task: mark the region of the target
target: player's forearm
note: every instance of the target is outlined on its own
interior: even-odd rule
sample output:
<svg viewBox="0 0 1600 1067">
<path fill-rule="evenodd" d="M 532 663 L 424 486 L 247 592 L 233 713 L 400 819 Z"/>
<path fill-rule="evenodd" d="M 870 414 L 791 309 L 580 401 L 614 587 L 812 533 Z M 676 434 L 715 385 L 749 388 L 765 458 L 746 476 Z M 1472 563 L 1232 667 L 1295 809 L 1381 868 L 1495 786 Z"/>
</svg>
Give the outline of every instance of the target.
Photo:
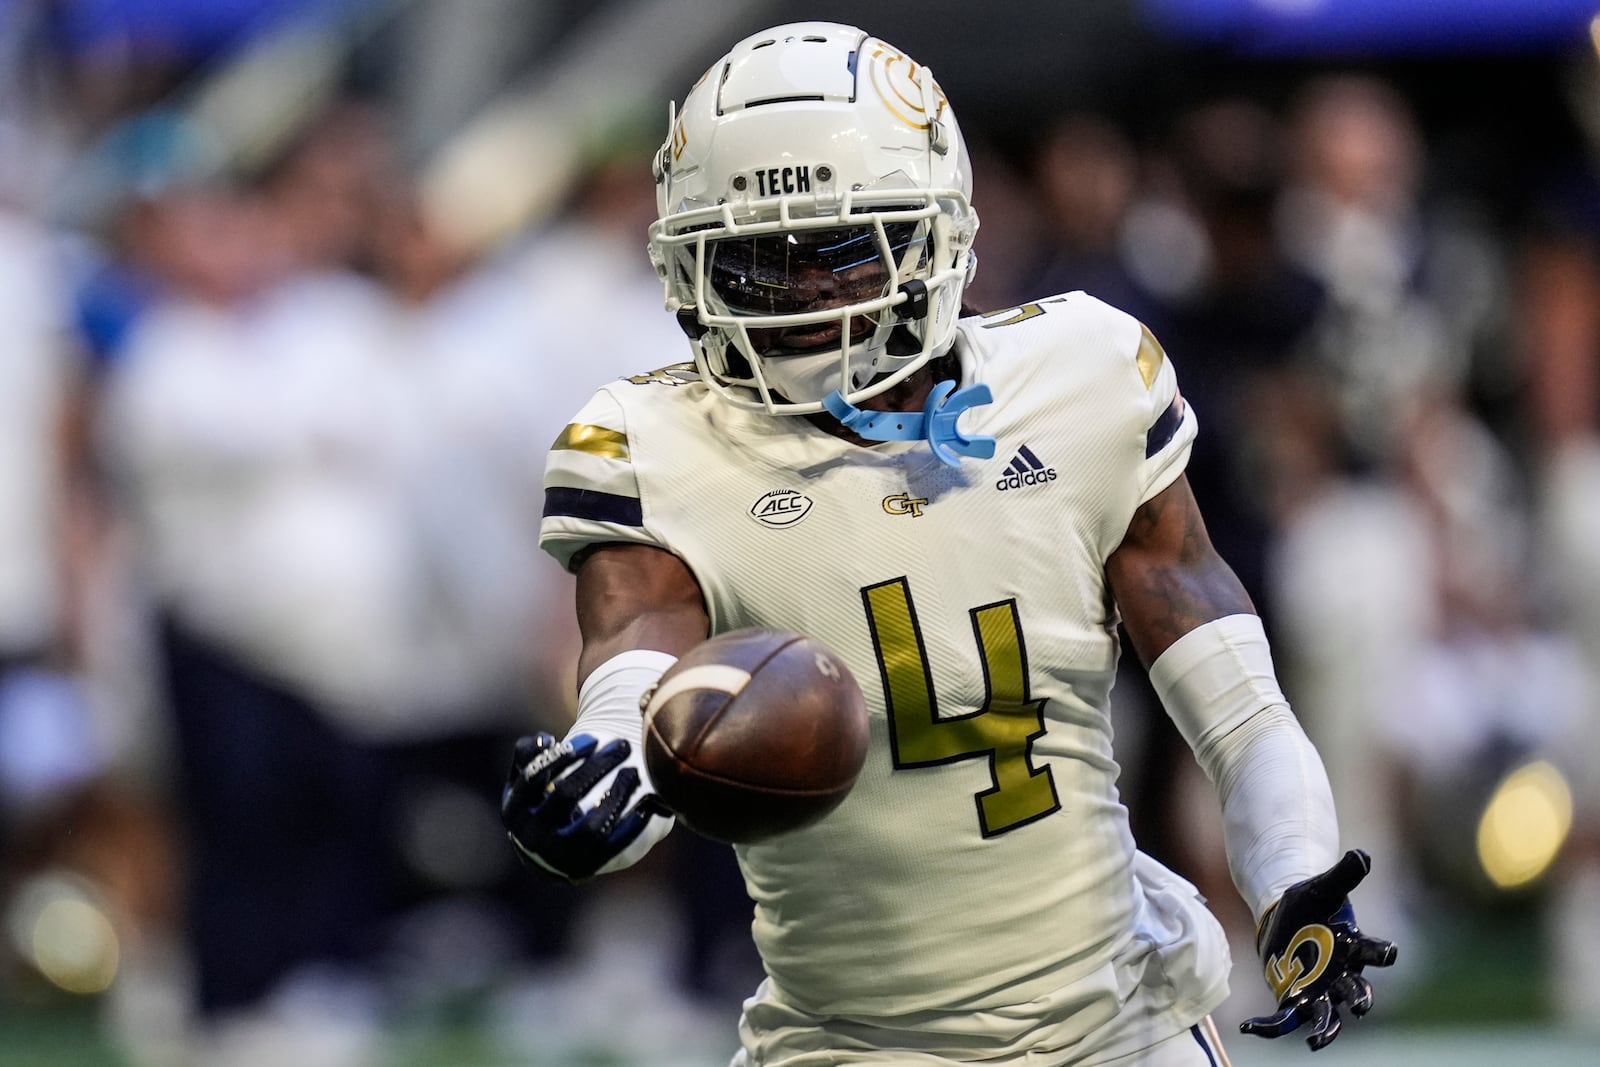
<svg viewBox="0 0 1600 1067">
<path fill-rule="evenodd" d="M 668 552 L 643 545 L 606 545 L 592 552 L 578 569 L 577 614 L 583 640 L 578 675 L 581 684 L 602 665 L 631 650 L 648 649 L 677 657 L 706 637 L 710 623 L 697 582 L 685 563 Z"/>
<path fill-rule="evenodd" d="M 671 830 L 674 822 L 653 803 L 653 788 L 644 758 L 641 702 L 679 655 L 703 636 L 707 622 L 689 569 L 665 552 L 640 546 L 606 546 L 591 553 L 578 567 L 578 613 L 583 636 L 577 716 L 564 741 L 544 732 L 520 742 L 502 802 L 502 817 L 520 856 L 531 865 L 571 882 L 630 867 Z"/>
<path fill-rule="evenodd" d="M 1151 667 L 1151 679 L 1165 706 L 1220 794 L 1229 864 L 1235 884 L 1258 920 L 1289 885 L 1326 869 L 1338 858 L 1338 826 L 1330 787 L 1323 763 L 1291 712 L 1276 679 L 1264 632 L 1255 615 L 1234 615 L 1201 626 L 1172 645 Z"/>
<path fill-rule="evenodd" d="M 1216 740 L 1201 761 L 1214 775 L 1221 801 L 1230 871 L 1257 922 L 1289 886 L 1329 867 L 1339 857 L 1339 836 L 1333 799 L 1322 761 L 1288 708 L 1279 706 L 1262 711 L 1227 736 Z"/>
</svg>

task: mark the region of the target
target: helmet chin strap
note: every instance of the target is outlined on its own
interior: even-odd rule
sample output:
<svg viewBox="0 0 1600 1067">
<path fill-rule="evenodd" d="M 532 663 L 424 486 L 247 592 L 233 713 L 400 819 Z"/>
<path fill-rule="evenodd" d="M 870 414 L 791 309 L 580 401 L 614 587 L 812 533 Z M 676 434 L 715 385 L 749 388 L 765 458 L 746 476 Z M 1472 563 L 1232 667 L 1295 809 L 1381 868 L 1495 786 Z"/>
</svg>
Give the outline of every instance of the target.
<svg viewBox="0 0 1600 1067">
<path fill-rule="evenodd" d="M 870 411 L 856 407 L 845 400 L 837 388 L 822 399 L 823 405 L 842 425 L 864 439 L 876 441 L 926 440 L 935 456 L 947 466 L 957 467 L 962 456 L 983 459 L 993 458 L 997 443 L 992 436 L 963 434 L 957 426 L 958 417 L 969 409 L 992 402 L 992 392 L 986 383 L 978 383 L 955 391 L 955 381 L 945 380 L 934 385 L 921 412 Z"/>
</svg>

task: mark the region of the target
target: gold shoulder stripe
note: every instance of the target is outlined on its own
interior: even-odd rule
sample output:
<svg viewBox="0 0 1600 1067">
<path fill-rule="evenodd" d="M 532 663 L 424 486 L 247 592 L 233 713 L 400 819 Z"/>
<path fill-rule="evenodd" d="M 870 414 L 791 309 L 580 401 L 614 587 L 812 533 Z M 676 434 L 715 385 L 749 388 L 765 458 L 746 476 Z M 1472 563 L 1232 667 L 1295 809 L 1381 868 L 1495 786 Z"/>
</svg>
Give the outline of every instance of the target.
<svg viewBox="0 0 1600 1067">
<path fill-rule="evenodd" d="M 630 455 L 627 437 L 623 432 L 588 424 L 571 423 L 565 427 L 552 446 L 552 450 L 567 450 L 585 453 L 608 459 L 628 459 Z"/>
<path fill-rule="evenodd" d="M 1151 388 L 1166 356 L 1164 350 L 1148 328 L 1141 324 L 1141 339 L 1135 358 L 1142 379 L 1147 389 Z"/>
</svg>

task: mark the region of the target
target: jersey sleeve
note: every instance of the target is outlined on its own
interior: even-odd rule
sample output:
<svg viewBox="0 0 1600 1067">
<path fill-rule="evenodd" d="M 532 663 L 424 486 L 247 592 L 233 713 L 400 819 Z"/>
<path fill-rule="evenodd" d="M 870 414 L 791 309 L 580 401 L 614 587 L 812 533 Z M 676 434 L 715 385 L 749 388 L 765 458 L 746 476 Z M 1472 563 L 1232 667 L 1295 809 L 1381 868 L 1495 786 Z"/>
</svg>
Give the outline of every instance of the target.
<svg viewBox="0 0 1600 1067">
<path fill-rule="evenodd" d="M 1146 392 L 1146 403 L 1140 408 L 1145 429 L 1143 460 L 1138 469 L 1139 505 L 1144 503 L 1172 484 L 1185 469 L 1198 428 L 1196 417 L 1178 389 L 1176 373 L 1161 344 L 1146 326 L 1133 320 L 1138 332 L 1134 363 Z"/>
<path fill-rule="evenodd" d="M 552 444 L 546 463 L 544 482 L 545 499 L 540 527 L 540 546 L 568 570 L 575 554 L 586 546 L 614 541 L 666 547 L 646 529 L 638 478 L 629 442 L 624 407 L 604 388 L 583 407 Z"/>
</svg>

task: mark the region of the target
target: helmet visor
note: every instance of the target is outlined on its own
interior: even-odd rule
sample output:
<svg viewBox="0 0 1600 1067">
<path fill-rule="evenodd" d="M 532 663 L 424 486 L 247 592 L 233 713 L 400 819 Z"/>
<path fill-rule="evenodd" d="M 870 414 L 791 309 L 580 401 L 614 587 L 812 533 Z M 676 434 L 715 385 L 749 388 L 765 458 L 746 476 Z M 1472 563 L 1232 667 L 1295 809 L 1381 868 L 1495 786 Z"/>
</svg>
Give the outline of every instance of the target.
<svg viewBox="0 0 1600 1067">
<path fill-rule="evenodd" d="M 920 258 L 926 230 L 914 221 L 885 223 L 883 229 L 891 262 L 885 262 L 885 248 L 874 225 L 830 229 L 790 230 L 749 237 L 729 237 L 708 242 L 707 255 L 708 282 L 733 314 L 756 316 L 786 315 L 838 308 L 885 296 L 905 260 Z"/>
</svg>

